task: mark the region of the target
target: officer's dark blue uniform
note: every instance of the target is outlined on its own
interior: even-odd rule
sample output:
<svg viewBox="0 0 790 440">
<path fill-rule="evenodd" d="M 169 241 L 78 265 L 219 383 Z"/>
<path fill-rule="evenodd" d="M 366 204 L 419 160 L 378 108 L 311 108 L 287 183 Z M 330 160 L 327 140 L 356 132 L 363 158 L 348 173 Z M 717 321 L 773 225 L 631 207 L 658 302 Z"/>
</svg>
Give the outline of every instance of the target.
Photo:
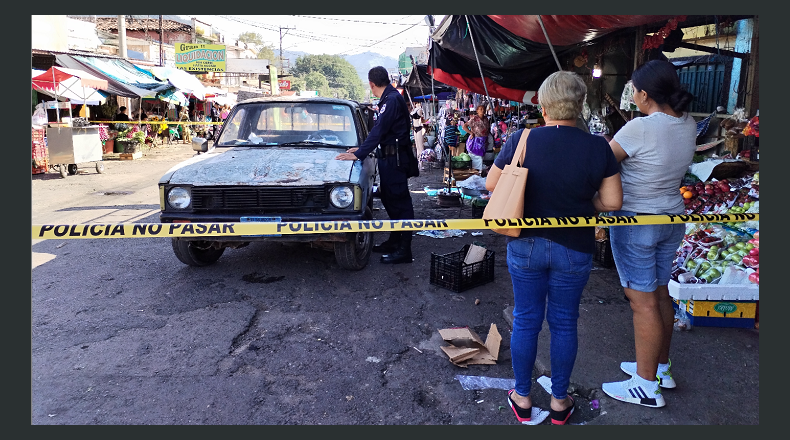
<svg viewBox="0 0 790 440">
<path fill-rule="evenodd" d="M 411 121 L 405 99 L 392 85 L 388 84 L 380 97 L 378 118 L 368 137 L 354 153 L 361 160 L 380 146 L 377 156 L 380 179 L 380 189 L 381 199 L 390 220 L 414 219 L 414 210 L 408 184 L 408 173 L 411 157 L 410 125 Z M 382 262 L 411 262 L 411 232 L 392 231 L 389 239 L 380 245 L 374 247 L 374 251 L 388 253 L 382 257 Z"/>
</svg>

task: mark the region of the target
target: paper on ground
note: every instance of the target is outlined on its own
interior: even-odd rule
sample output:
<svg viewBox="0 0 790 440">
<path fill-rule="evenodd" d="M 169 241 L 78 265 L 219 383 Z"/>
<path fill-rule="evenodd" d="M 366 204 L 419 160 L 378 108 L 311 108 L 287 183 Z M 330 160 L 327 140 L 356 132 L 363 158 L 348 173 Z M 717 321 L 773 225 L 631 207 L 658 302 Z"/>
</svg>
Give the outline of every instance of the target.
<svg viewBox="0 0 790 440">
<path fill-rule="evenodd" d="M 551 395 L 551 378 L 550 378 L 546 376 L 542 376 L 537 379 L 537 383 L 541 385 L 547 393 Z"/>
<path fill-rule="evenodd" d="M 548 410 L 544 410 L 533 405 L 532 409 L 531 418 L 530 422 L 522 422 L 522 424 L 531 425 L 536 425 L 541 423 L 548 417 L 550 413 Z"/>
<path fill-rule="evenodd" d="M 416 235 L 422 235 L 434 238 L 462 237 L 467 232 L 463 230 L 453 229 L 449 229 L 447 230 L 426 230 L 417 232 Z"/>
<path fill-rule="evenodd" d="M 455 379 L 460 382 L 464 390 L 500 389 L 505 390 L 509 390 L 515 388 L 515 379 L 497 378 L 478 376 L 455 375 Z"/>
</svg>

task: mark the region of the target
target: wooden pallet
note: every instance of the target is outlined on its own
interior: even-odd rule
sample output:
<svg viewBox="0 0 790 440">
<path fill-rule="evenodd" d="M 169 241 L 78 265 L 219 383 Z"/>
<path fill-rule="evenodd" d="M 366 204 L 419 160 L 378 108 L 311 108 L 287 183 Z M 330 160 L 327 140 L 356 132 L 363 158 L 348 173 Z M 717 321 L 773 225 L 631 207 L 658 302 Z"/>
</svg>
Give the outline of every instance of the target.
<svg viewBox="0 0 790 440">
<path fill-rule="evenodd" d="M 142 154 L 141 150 L 137 152 L 133 153 L 119 153 L 119 156 L 120 160 L 132 160 L 141 158 L 143 154 Z"/>
</svg>

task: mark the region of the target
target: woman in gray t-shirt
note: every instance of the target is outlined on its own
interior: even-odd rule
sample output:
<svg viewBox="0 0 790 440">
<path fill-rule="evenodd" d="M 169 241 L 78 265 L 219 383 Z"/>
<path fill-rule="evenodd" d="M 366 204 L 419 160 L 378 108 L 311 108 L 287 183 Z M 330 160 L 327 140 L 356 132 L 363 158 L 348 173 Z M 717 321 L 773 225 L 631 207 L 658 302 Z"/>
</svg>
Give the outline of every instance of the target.
<svg viewBox="0 0 790 440">
<path fill-rule="evenodd" d="M 685 111 L 694 97 L 682 88 L 673 64 L 662 60 L 652 60 L 636 69 L 632 76 L 635 91 L 634 100 L 640 112 L 646 115 L 628 122 L 610 141 L 610 145 L 621 167 L 623 206 L 615 215 L 682 214 L 684 206 L 679 190 L 683 176 L 691 163 L 696 147 L 696 121 Z M 674 314 L 673 304 L 668 289 L 672 262 L 685 233 L 685 224 L 665 225 L 623 225 L 609 228 L 613 255 L 620 279 L 633 311 L 636 352 L 636 362 L 621 362 L 621 369 L 632 376 L 628 381 L 603 383 L 602 389 L 605 393 L 618 400 L 650 407 L 661 407 L 666 404 L 659 388 L 675 388 L 675 383 L 670 371 L 669 350 L 673 330 Z"/>
</svg>

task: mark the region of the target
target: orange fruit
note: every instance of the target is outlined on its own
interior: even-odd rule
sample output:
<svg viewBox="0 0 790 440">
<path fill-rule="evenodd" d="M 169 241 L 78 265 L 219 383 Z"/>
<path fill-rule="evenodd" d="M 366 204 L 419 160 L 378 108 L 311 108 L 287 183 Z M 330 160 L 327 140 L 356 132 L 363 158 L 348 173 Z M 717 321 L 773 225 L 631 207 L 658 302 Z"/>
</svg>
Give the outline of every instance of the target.
<svg viewBox="0 0 790 440">
<path fill-rule="evenodd" d="M 682 187 L 680 187 L 680 193 L 682 194 L 687 191 L 686 187 L 684 186 Z"/>
<path fill-rule="evenodd" d="M 682 194 L 685 199 L 689 199 L 693 197 L 693 193 L 690 191 L 686 191 Z"/>
</svg>

